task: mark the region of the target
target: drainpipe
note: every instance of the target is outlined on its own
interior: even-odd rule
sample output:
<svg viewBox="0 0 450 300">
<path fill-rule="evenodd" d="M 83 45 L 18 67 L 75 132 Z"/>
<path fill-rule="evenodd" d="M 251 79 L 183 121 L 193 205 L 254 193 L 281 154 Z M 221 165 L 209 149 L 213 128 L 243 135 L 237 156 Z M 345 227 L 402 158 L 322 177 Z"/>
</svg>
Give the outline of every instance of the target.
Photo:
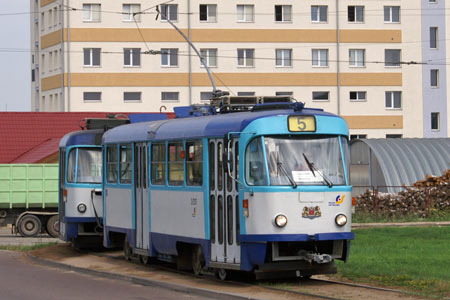
<svg viewBox="0 0 450 300">
<path fill-rule="evenodd" d="M 341 97 L 340 92 L 341 84 L 340 63 L 340 34 L 339 13 L 339 0 L 336 0 L 336 34 L 337 42 L 336 40 L 337 66 L 337 115 L 341 115 L 340 107 Z"/>
<path fill-rule="evenodd" d="M 191 48 L 189 45 L 188 50 L 188 63 L 189 83 L 189 105 L 192 105 L 192 67 L 191 52 Z M 191 41 L 191 1 L 189 0 L 187 2 L 187 6 L 188 15 L 187 13 L 188 19 L 187 18 L 188 25 L 188 40 Z"/>
<path fill-rule="evenodd" d="M 71 9 L 68 9 L 67 12 L 67 107 L 66 111 L 70 113 L 71 107 L 71 95 L 70 91 L 71 81 L 70 60 L 70 13 Z M 67 7 L 71 6 L 69 5 L 70 0 L 67 0 Z"/>
<path fill-rule="evenodd" d="M 65 67 L 64 62 L 65 53 L 64 42 L 64 15 L 63 10 L 64 4 L 64 0 L 61 0 L 61 4 L 59 8 L 60 13 L 61 33 L 61 53 L 60 57 L 61 71 L 61 97 L 60 101 L 61 101 L 60 107 L 60 111 L 65 111 L 65 97 L 64 76 Z"/>
</svg>

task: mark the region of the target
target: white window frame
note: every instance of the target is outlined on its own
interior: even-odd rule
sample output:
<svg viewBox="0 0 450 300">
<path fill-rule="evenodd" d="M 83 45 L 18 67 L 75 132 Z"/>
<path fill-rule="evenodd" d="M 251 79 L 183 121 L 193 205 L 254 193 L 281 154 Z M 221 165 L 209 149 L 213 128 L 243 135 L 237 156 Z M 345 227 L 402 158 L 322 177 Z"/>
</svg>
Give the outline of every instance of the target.
<svg viewBox="0 0 450 300">
<path fill-rule="evenodd" d="M 166 12 L 165 16 L 161 15 L 161 22 L 167 22 L 167 18 L 172 22 L 178 22 L 178 4 L 161 4 L 160 6 L 160 10 L 163 11 L 165 9 L 162 7 L 166 7 Z M 172 19 L 171 17 L 171 13 L 174 8 L 176 11 L 175 19 Z"/>
<path fill-rule="evenodd" d="M 217 21 L 217 4 L 200 4 L 199 7 L 199 21 L 203 23 L 216 23 Z M 202 5 L 206 7 L 206 20 L 201 20 L 201 13 L 200 13 Z M 214 7 L 214 9 L 211 8 Z"/>
<path fill-rule="evenodd" d="M 179 92 L 177 91 L 162 91 L 161 94 L 161 101 L 164 102 L 179 102 Z M 177 96 L 172 99 L 163 100 L 164 96 L 165 95 L 170 95 Z"/>
<path fill-rule="evenodd" d="M 124 103 L 138 103 L 142 102 L 142 92 L 138 91 L 124 91 L 123 94 L 123 99 Z M 128 100 L 124 99 L 126 98 L 126 94 L 134 94 L 139 95 L 139 99 Z"/>
<path fill-rule="evenodd" d="M 431 27 L 429 28 L 430 42 L 430 46 L 429 44 L 430 49 L 438 49 L 439 47 L 439 28 L 437 27 Z M 433 40 L 434 38 L 435 45 L 432 44 Z M 434 30 L 434 34 L 433 32 Z"/>
<path fill-rule="evenodd" d="M 349 66 L 353 68 L 361 68 L 365 67 L 366 63 L 365 64 L 366 58 L 366 53 L 365 49 L 349 49 Z M 352 60 L 352 52 L 354 52 L 355 53 L 354 58 L 354 60 Z M 360 64 L 360 58 L 362 52 L 362 64 Z"/>
<path fill-rule="evenodd" d="M 349 100 L 352 102 L 366 102 L 367 100 L 367 92 L 365 91 L 350 91 L 349 94 Z M 351 96 L 353 92 L 354 93 L 356 94 L 356 98 L 354 99 L 353 100 Z M 364 95 L 364 98 L 363 98 L 359 96 Z"/>
<path fill-rule="evenodd" d="M 238 67 L 241 68 L 254 68 L 255 66 L 255 49 L 243 48 L 239 49 L 237 49 Z M 252 53 L 251 57 L 250 59 L 248 53 Z M 243 54 L 242 57 L 238 54 L 241 52 Z M 249 65 L 248 62 L 251 62 Z M 239 62 L 242 61 L 242 63 Z"/>
<path fill-rule="evenodd" d="M 211 100 L 212 98 L 212 92 L 208 91 L 208 92 L 203 91 L 205 92 L 200 92 L 200 101 L 203 102 L 207 102 Z"/>
<path fill-rule="evenodd" d="M 124 62 L 123 66 L 126 67 L 141 67 L 141 59 L 142 61 L 141 54 L 141 48 L 124 48 L 123 50 L 124 58 Z M 133 58 L 136 51 L 138 51 L 139 57 L 139 64 L 135 64 L 134 60 Z M 125 59 L 127 50 L 129 50 L 129 64 L 125 64 Z"/>
<path fill-rule="evenodd" d="M 385 94 L 385 108 L 388 110 L 401 110 L 403 105 L 402 104 L 402 92 L 400 91 L 386 91 Z M 400 96 L 400 107 L 395 107 L 395 97 L 394 97 L 397 92 Z M 389 107 L 386 102 L 389 93 L 390 97 L 390 100 L 391 104 Z"/>
<path fill-rule="evenodd" d="M 122 9 L 123 19 L 121 19 L 125 22 L 135 22 L 133 21 L 139 22 L 141 21 L 140 14 L 136 14 L 140 12 L 141 8 L 141 4 L 133 3 L 126 3 L 122 5 Z"/>
<path fill-rule="evenodd" d="M 312 101 L 315 102 L 329 102 L 330 100 L 330 92 L 328 91 L 312 91 Z M 326 93 L 327 95 L 327 99 L 314 99 L 314 94 L 316 93 Z"/>
<path fill-rule="evenodd" d="M 161 57 L 161 66 L 164 67 L 178 67 L 179 63 L 178 50 L 178 48 L 162 48 L 161 51 L 162 52 Z M 172 51 L 175 51 L 176 57 L 176 63 L 173 63 L 171 57 L 173 57 Z M 167 64 L 163 64 L 164 57 L 167 57 Z"/>
<path fill-rule="evenodd" d="M 292 56 L 293 52 L 292 49 L 275 49 L 275 63 L 276 67 L 292 67 L 293 65 L 292 60 Z M 280 55 L 280 60 L 279 57 L 279 53 Z"/>
<path fill-rule="evenodd" d="M 101 48 L 83 48 L 83 66 L 86 67 L 101 67 Z M 98 49 L 99 51 L 99 63 L 98 65 L 94 65 L 94 49 Z M 86 49 L 87 50 L 89 51 L 89 64 L 85 64 Z"/>
<path fill-rule="evenodd" d="M 439 69 L 431 69 L 430 72 L 430 87 L 433 88 L 439 88 Z M 436 77 L 435 79 L 436 83 L 437 84 L 433 85 L 433 73 L 435 73 L 435 77 Z"/>
<path fill-rule="evenodd" d="M 384 23 L 389 24 L 397 24 L 401 23 L 401 10 L 400 6 L 384 6 Z M 398 8 L 398 21 L 394 21 L 393 19 L 394 15 L 394 8 Z M 386 14 L 388 11 L 389 15 L 387 16 Z M 386 20 L 386 17 L 388 17 L 388 20 Z"/>
<path fill-rule="evenodd" d="M 401 49 L 385 49 L 385 57 L 384 61 L 386 69 L 387 68 L 400 68 L 401 66 L 401 61 L 402 57 Z M 388 55 L 387 56 L 388 51 L 394 51 L 398 53 L 399 53 L 399 59 L 397 64 L 394 64 L 394 62 L 389 62 L 393 65 L 388 65 Z"/>
<path fill-rule="evenodd" d="M 312 56 L 311 60 L 312 64 L 312 67 L 317 68 L 325 68 L 329 66 L 328 60 L 329 56 L 329 50 L 327 49 L 312 49 Z M 317 53 L 317 64 L 316 61 L 314 59 L 314 53 Z M 324 66 L 322 63 L 325 60 L 321 57 L 325 55 L 326 57 Z"/>
<path fill-rule="evenodd" d="M 237 7 L 237 22 L 248 23 L 253 23 L 255 18 L 254 15 L 254 10 L 255 6 L 246 4 L 245 5 L 241 4 L 239 4 L 235 7 Z M 242 14 L 239 12 L 241 6 L 242 8 Z"/>
<path fill-rule="evenodd" d="M 360 23 L 360 24 L 365 22 L 365 7 L 361 5 L 349 5 L 347 11 L 348 16 L 347 17 L 348 23 L 352 23 L 352 24 L 356 23 Z M 350 16 L 348 13 L 350 9 L 350 7 L 353 7 L 354 20 L 352 21 L 350 20 Z M 362 8 L 362 20 L 358 20 L 358 8 Z"/>
<path fill-rule="evenodd" d="M 90 91 L 88 92 L 83 92 L 83 102 L 88 103 L 97 103 L 102 102 L 102 92 Z M 100 96 L 99 99 L 91 100 L 87 100 L 86 97 L 88 93 L 95 93 L 99 95 Z"/>
<path fill-rule="evenodd" d="M 217 67 L 217 59 L 218 49 L 216 48 L 202 48 L 204 49 L 200 49 L 200 53 L 205 62 L 207 66 L 213 68 Z M 202 63 L 200 67 L 204 67 Z"/>
<path fill-rule="evenodd" d="M 291 23 L 292 21 L 292 5 L 275 5 L 274 9 L 275 11 L 274 16 L 276 24 L 277 23 Z M 277 7 L 281 7 L 281 20 L 277 20 L 277 12 L 276 14 Z"/>
<path fill-rule="evenodd" d="M 311 8 L 311 22 L 314 23 L 327 23 L 328 21 L 328 6 L 326 5 L 312 5 Z M 325 20 L 320 20 L 321 12 L 322 9 L 326 9 Z M 313 9 L 313 8 L 316 8 L 315 15 Z"/>
<path fill-rule="evenodd" d="M 99 3 L 84 3 L 83 6 L 83 22 L 101 22 L 101 4 Z M 96 11 L 92 8 L 97 7 L 98 16 L 98 20 L 94 18 L 94 13 L 92 12 Z M 88 18 L 86 18 L 87 14 L 88 12 Z"/>
</svg>

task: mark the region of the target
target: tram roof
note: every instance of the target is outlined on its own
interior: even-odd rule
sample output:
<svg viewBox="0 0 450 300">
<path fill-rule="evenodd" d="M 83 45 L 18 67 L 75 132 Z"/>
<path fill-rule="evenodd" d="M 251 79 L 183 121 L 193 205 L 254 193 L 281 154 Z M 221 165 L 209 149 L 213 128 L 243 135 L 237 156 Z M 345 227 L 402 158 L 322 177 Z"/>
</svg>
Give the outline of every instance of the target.
<svg viewBox="0 0 450 300">
<path fill-rule="evenodd" d="M 99 129 L 94 130 L 83 130 L 71 132 L 67 134 L 60 140 L 59 147 L 65 147 L 77 145 L 101 145 L 101 138 L 105 130 Z"/>
<path fill-rule="evenodd" d="M 253 121 L 260 118 L 285 115 L 309 115 L 337 117 L 336 115 L 319 110 L 306 108 L 299 112 L 295 112 L 291 109 L 276 110 L 252 112 L 240 112 L 214 115 L 197 117 L 180 118 L 168 120 L 130 124 L 117 127 L 106 132 L 103 137 L 103 143 L 117 143 L 134 141 L 163 140 L 192 138 L 209 137 L 220 137 L 229 132 L 241 132 Z"/>
</svg>

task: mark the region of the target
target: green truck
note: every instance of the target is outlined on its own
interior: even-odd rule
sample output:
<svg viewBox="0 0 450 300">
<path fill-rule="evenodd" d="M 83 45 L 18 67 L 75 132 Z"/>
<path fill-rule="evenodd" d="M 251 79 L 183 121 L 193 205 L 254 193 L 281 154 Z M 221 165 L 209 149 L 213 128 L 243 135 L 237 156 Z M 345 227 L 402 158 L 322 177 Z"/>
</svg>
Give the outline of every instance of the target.
<svg viewBox="0 0 450 300">
<path fill-rule="evenodd" d="M 58 217 L 58 164 L 0 164 L 0 226 L 11 224 L 14 231 L 23 236 L 34 236 L 43 231 L 47 231 L 52 237 L 57 237 L 59 228 Z"/>
</svg>

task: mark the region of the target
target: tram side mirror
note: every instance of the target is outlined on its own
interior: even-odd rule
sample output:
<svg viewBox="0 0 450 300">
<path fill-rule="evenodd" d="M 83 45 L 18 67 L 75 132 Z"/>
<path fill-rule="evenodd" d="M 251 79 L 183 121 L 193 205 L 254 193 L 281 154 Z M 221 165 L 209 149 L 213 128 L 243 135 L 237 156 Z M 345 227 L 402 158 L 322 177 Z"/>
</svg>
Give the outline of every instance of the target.
<svg viewBox="0 0 450 300">
<path fill-rule="evenodd" d="M 256 183 L 264 179 L 263 165 L 262 162 L 258 161 L 251 161 L 250 164 L 250 178 Z"/>
</svg>

